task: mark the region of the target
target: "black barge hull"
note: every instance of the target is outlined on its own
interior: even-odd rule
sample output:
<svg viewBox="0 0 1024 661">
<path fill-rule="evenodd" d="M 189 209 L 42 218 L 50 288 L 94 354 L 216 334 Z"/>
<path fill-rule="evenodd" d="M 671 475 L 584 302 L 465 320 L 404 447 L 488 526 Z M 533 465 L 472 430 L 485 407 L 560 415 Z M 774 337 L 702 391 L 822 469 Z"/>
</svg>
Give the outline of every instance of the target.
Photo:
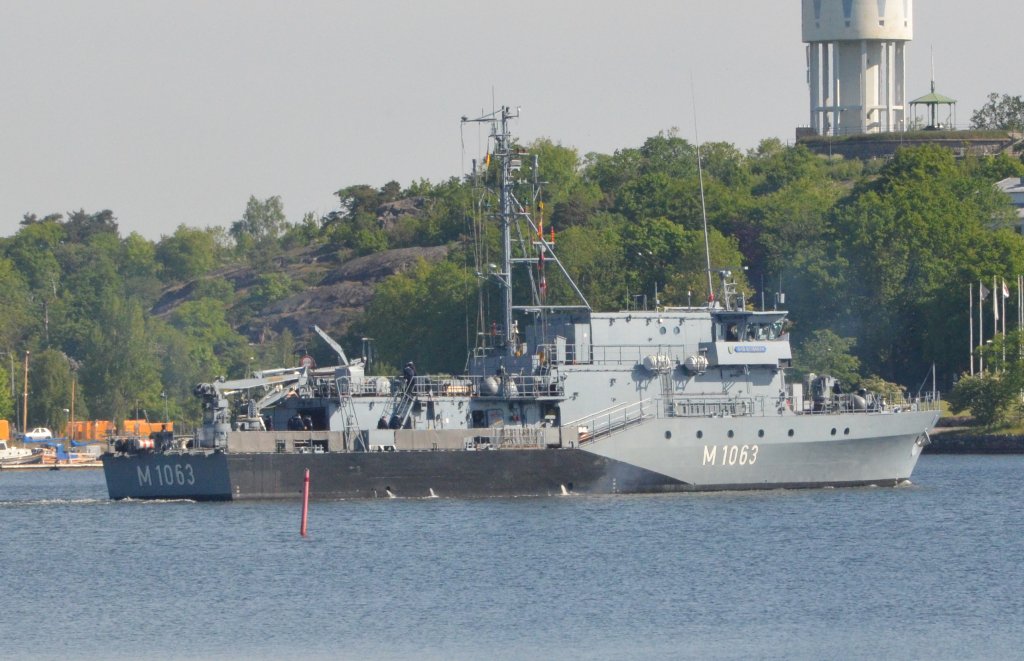
<svg viewBox="0 0 1024 661">
<path fill-rule="evenodd" d="M 568 492 L 589 493 L 647 493 L 689 491 L 694 487 L 673 478 L 580 450 L 567 448 L 539 450 L 360 452 L 306 454 L 264 453 L 166 453 L 106 454 L 102 458 L 109 495 L 111 499 L 177 499 L 212 500 L 285 499 L 301 497 L 305 469 L 311 470 L 311 496 L 322 499 L 459 497 L 541 496 Z"/>
</svg>

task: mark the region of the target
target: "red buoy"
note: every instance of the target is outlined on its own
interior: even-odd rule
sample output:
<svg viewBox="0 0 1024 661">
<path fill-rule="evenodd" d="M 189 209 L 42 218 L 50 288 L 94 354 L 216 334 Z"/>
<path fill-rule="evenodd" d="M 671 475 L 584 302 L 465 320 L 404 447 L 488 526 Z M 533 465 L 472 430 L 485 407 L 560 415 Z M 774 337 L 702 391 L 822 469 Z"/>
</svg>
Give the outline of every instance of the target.
<svg viewBox="0 0 1024 661">
<path fill-rule="evenodd" d="M 303 502 L 300 533 L 304 538 L 307 534 L 308 511 L 310 484 L 310 473 L 308 467 L 305 471 L 303 495 Z"/>
</svg>

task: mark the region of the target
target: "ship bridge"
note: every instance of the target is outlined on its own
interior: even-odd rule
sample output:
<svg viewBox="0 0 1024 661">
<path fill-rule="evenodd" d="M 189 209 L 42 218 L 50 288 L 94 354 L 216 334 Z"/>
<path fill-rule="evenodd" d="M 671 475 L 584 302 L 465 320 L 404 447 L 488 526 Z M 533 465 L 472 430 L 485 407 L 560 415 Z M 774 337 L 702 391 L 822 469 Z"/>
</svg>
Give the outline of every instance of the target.
<svg viewBox="0 0 1024 661">
<path fill-rule="evenodd" d="M 784 326 L 786 312 L 776 311 L 759 312 L 742 310 L 723 310 L 712 313 L 712 341 L 701 345 L 710 366 L 745 365 L 762 365 L 780 369 L 790 367 L 792 359 L 791 349 Z"/>
</svg>

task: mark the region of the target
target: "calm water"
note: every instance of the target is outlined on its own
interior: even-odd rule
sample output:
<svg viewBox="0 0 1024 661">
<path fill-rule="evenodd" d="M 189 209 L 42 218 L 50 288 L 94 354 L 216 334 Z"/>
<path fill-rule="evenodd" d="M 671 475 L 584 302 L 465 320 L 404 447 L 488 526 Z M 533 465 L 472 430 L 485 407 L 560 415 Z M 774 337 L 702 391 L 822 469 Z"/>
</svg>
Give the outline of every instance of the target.
<svg viewBox="0 0 1024 661">
<path fill-rule="evenodd" d="M 107 502 L 101 471 L 0 472 L 0 656 L 7 658 L 217 658 L 475 659 L 494 658 L 889 658 L 912 659 L 1019 658 L 1024 648 L 1024 517 L 1020 508 L 1024 457 L 924 457 L 911 487 L 662 496 L 570 497 L 461 501 L 444 499 L 312 503 L 309 538 L 300 538 L 298 503 L 231 504 Z"/>
</svg>

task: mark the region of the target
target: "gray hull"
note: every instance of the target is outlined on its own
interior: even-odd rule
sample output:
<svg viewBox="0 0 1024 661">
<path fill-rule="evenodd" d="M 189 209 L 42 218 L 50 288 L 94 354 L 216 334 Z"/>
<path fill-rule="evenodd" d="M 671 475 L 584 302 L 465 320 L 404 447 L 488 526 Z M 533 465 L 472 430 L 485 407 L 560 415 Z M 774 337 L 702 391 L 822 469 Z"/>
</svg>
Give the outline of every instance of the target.
<svg viewBox="0 0 1024 661">
<path fill-rule="evenodd" d="M 541 496 L 568 493 L 644 493 L 872 485 L 887 486 L 909 479 L 936 415 L 933 411 L 896 414 L 652 420 L 632 429 L 569 448 L 521 450 L 280 453 L 241 452 L 109 454 L 102 457 L 110 498 L 225 500 L 300 498 L 305 469 L 311 470 L 312 496 L 320 498 Z"/>
</svg>

